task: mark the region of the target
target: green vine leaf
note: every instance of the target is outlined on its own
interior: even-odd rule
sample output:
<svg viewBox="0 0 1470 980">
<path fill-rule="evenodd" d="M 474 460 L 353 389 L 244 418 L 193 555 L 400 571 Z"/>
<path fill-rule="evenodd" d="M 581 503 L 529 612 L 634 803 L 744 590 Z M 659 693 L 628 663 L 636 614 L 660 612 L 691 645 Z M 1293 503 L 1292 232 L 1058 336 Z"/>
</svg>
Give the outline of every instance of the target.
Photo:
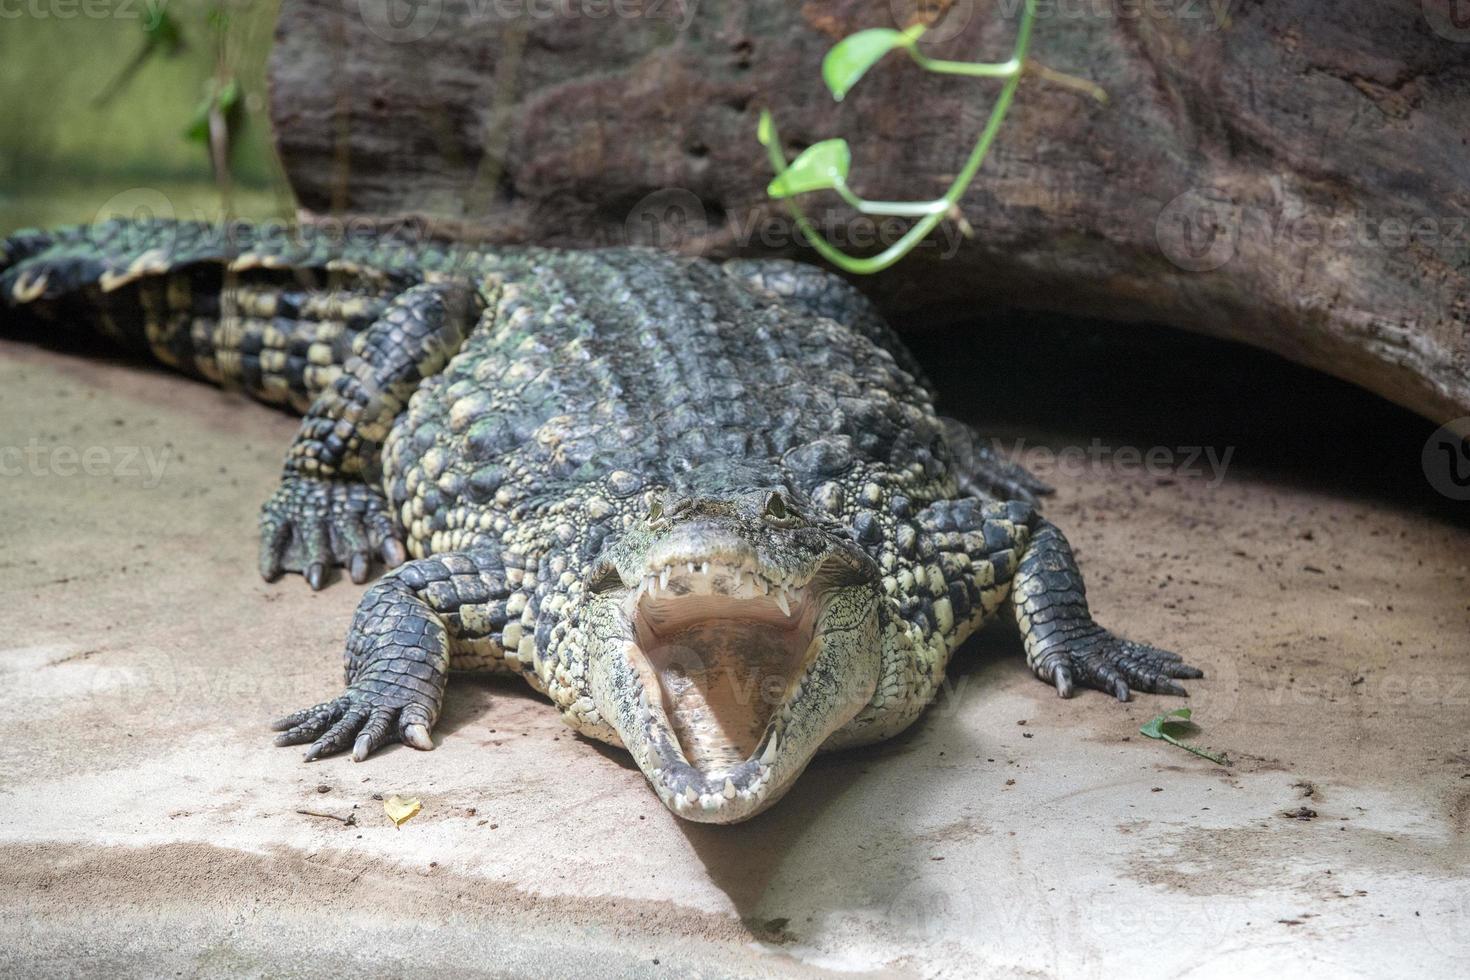
<svg viewBox="0 0 1470 980">
<path fill-rule="evenodd" d="M 761 146 L 770 147 L 773 139 L 774 127 L 773 119 L 768 109 L 763 109 L 759 118 L 757 130 L 757 139 Z"/>
<path fill-rule="evenodd" d="M 207 144 L 209 140 L 209 120 L 212 112 L 218 111 L 222 116 L 227 116 L 239 102 L 242 93 L 238 81 L 233 78 L 221 85 L 212 81 L 207 93 L 196 108 L 189 124 L 183 134 L 186 140 Z"/>
<path fill-rule="evenodd" d="M 1001 88 L 969 155 L 941 198 L 925 201 L 876 201 L 864 199 L 849 190 L 846 181 L 851 152 L 844 140 L 829 140 L 810 148 L 789 166 L 769 112 L 762 112 L 756 134 L 777 177 L 767 187 L 771 198 L 783 199 L 805 241 L 829 262 L 850 273 L 871 274 L 886 269 L 906 255 L 949 215 L 962 222 L 957 205 L 986 158 L 1019 87 L 1028 56 L 1039 0 L 1023 0 L 1011 58 L 1001 63 L 964 62 L 930 58 L 918 50 L 916 43 L 927 29 L 920 23 L 899 32 L 888 29 L 871 29 L 842 40 L 829 51 L 822 68 L 824 80 L 835 99 L 840 101 L 874 64 L 890 51 L 901 48 L 919 67 L 932 72 L 1003 80 Z M 901 236 L 876 255 L 860 256 L 849 254 L 831 243 L 817 229 L 794 198 L 803 192 L 824 189 L 835 190 L 849 206 L 864 214 L 917 218 Z"/>
<path fill-rule="evenodd" d="M 874 64 L 895 48 L 909 46 L 922 30 L 921 26 L 904 32 L 883 28 L 867 29 L 848 36 L 834 45 L 823 59 L 822 76 L 835 101 L 841 101 Z"/>
<path fill-rule="evenodd" d="M 769 183 L 766 191 L 772 198 L 781 199 L 815 190 L 830 189 L 845 185 L 851 161 L 850 147 L 845 139 L 838 138 L 821 141 L 807 148 L 788 167 Z"/>
</svg>

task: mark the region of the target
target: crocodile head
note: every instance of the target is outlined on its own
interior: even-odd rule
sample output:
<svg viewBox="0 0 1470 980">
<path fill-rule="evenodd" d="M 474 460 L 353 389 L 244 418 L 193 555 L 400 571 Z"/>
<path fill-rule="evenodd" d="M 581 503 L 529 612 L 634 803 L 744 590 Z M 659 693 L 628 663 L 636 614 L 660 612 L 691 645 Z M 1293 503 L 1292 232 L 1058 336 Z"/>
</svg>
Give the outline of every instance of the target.
<svg viewBox="0 0 1470 980">
<path fill-rule="evenodd" d="M 843 527 L 813 515 L 809 505 L 784 487 L 711 494 L 667 494 L 653 500 L 645 518 L 605 549 L 589 580 L 583 639 L 589 652 L 591 695 L 599 714 L 613 726 L 664 803 L 687 820 L 718 823 L 740 822 L 772 804 L 789 788 L 827 738 L 854 717 L 872 698 L 880 674 L 879 572 Z"/>
</svg>

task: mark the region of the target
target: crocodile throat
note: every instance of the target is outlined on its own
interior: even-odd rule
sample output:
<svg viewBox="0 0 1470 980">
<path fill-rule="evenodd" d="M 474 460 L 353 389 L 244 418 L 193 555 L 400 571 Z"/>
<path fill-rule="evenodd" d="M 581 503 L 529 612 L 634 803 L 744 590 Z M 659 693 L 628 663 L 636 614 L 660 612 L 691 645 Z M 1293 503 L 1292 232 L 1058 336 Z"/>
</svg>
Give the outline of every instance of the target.
<svg viewBox="0 0 1470 980">
<path fill-rule="evenodd" d="M 664 710 L 685 760 L 701 771 L 728 770 L 752 758 L 776 711 L 787 702 L 821 646 L 815 630 L 823 600 L 819 579 L 800 588 L 769 579 L 752 569 L 692 562 L 648 575 L 627 600 L 628 619 L 633 623 L 635 646 L 656 679 Z"/>
<path fill-rule="evenodd" d="M 608 572 L 593 585 L 602 598 L 602 619 L 617 636 L 593 662 L 592 688 L 599 712 L 610 721 L 662 800 L 684 818 L 703 822 L 732 823 L 757 814 L 782 796 L 826 740 L 870 702 L 877 683 L 879 651 L 877 593 L 870 570 L 841 547 L 789 571 L 763 561 L 750 549 L 712 546 L 706 535 L 701 549 L 689 538 L 665 546 L 654 561 L 626 579 Z"/>
</svg>

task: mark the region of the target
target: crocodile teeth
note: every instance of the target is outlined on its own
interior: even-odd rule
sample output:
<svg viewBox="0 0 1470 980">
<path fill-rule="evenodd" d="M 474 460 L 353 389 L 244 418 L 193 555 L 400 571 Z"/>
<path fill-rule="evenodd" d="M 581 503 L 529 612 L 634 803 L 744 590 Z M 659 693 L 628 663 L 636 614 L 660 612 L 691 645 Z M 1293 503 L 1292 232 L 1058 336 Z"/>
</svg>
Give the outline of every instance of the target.
<svg viewBox="0 0 1470 980">
<path fill-rule="evenodd" d="M 785 588 L 778 588 L 775 594 L 775 601 L 785 616 L 791 617 L 791 609 Z"/>
<path fill-rule="evenodd" d="M 671 573 L 671 569 L 669 566 L 665 566 L 661 572 L 659 578 L 659 585 L 660 589 L 667 589 Z"/>
</svg>

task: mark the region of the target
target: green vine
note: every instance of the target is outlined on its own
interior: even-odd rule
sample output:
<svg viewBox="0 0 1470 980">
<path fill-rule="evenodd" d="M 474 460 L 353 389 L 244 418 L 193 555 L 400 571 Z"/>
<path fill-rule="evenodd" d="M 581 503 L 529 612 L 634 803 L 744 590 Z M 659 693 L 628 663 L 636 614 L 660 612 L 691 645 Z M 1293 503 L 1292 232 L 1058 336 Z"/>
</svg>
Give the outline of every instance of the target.
<svg viewBox="0 0 1470 980">
<path fill-rule="evenodd" d="M 1024 72 L 1029 69 L 1043 77 L 1082 90 L 1100 100 L 1106 98 L 1096 85 L 1055 72 L 1027 58 L 1038 0 L 1025 0 L 1011 58 L 1001 63 L 975 63 L 929 58 L 916 47 L 928 26 L 920 23 L 903 30 L 868 29 L 844 38 L 829 51 L 822 63 L 822 77 L 835 101 L 841 101 L 875 63 L 894 50 L 904 51 L 920 68 L 937 73 L 1001 79 L 1005 82 L 966 162 L 944 195 L 934 200 L 903 202 L 866 200 L 851 190 L 848 181 L 852 153 L 846 139 L 828 139 L 810 146 L 788 165 L 770 111 L 762 111 L 757 132 L 758 141 L 765 147 L 776 175 L 766 189 L 770 197 L 784 201 L 803 236 L 823 257 L 845 271 L 861 274 L 877 273 L 901 259 L 947 217 L 955 218 L 968 235 L 969 229 L 959 210 L 959 202 L 983 163 L 1011 105 Z M 918 218 L 914 225 L 897 241 L 875 256 L 857 257 L 840 250 L 819 233 L 794 198 L 816 190 L 832 190 L 861 214 Z"/>
</svg>

